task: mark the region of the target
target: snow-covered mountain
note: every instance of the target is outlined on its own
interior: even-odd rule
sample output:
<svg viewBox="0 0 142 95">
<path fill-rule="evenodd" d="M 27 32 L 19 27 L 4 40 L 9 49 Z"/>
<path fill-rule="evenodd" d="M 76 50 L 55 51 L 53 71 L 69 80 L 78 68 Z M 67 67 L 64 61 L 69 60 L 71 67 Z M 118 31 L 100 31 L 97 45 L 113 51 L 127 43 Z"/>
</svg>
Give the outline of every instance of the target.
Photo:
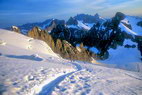
<svg viewBox="0 0 142 95">
<path fill-rule="evenodd" d="M 27 35 L 30 30 L 37 26 L 38 27 L 41 29 L 42 29 L 46 30 L 50 32 L 57 24 L 65 24 L 65 21 L 64 20 L 52 19 L 48 19 L 43 22 L 29 23 L 19 26 L 17 26 L 20 30 L 22 34 Z M 12 27 L 7 27 L 9 28 L 4 28 L 10 30 L 11 30 Z"/>
<path fill-rule="evenodd" d="M 17 26 L 20 30 L 22 34 L 26 35 L 28 34 L 28 30 L 29 31 L 36 26 L 40 28 L 40 29 L 47 30 L 47 32 L 50 32 L 53 28 L 57 27 L 55 26 L 59 24 L 62 25 L 67 25 L 68 28 L 70 28 L 83 29 L 88 30 L 95 24 L 93 23 L 102 22 L 105 20 L 97 14 L 94 15 L 94 16 L 86 14 L 79 14 L 73 17 L 73 19 L 75 19 L 77 24 L 73 23 L 73 21 L 70 21 L 72 17 L 66 22 L 64 21 L 66 20 L 52 19 L 48 19 L 42 22 L 28 23 L 23 25 Z M 6 27 L 8 28 L 4 28 L 10 30 L 11 30 L 12 27 Z M 67 23 L 70 22 L 72 23 Z"/>
<path fill-rule="evenodd" d="M 86 26 L 82 21 L 78 21 L 77 19 L 77 24 L 68 24 L 67 27 L 69 28 L 73 28 L 81 30 L 85 29 L 83 30 L 90 30 L 92 28 L 90 27 L 94 25 L 93 24 L 92 22 L 92 25 L 89 26 L 88 25 L 90 24 L 86 24 Z"/>
<path fill-rule="evenodd" d="M 97 65 L 91 63 L 75 61 L 71 61 L 63 59 L 53 52 L 49 46 L 45 42 L 35 39 L 26 36 L 16 32 L 0 29 L 0 94 L 3 95 L 69 95 L 67 94 L 74 95 L 111 95 L 134 95 L 132 94 L 141 95 L 142 93 L 142 73 L 138 72 L 127 71 L 119 69 L 114 68 L 110 68 Z M 121 60 L 114 51 L 110 50 L 116 57 L 111 57 L 110 62 L 115 61 L 116 63 L 116 59 Z M 124 45 L 128 44 L 135 45 L 136 43 L 126 39 Z M 137 51 L 131 52 L 131 49 L 127 49 L 129 53 L 136 55 Z M 120 53 L 121 49 L 125 52 L 124 48 L 120 47 L 118 53 Z M 122 57 L 126 57 L 125 53 Z M 97 64 L 102 64 L 96 61 Z M 125 63 L 127 61 L 124 61 L 124 65 Z M 131 58 L 133 57 L 128 57 Z"/>
<path fill-rule="evenodd" d="M 86 14 L 78 14 L 77 16 L 71 17 L 70 18 L 67 22 L 68 23 L 66 23 L 68 28 L 72 28 L 81 29 L 82 31 L 82 29 L 86 30 L 90 30 L 93 26 L 94 24 L 99 22 L 100 23 L 104 22 L 106 20 L 104 19 L 97 14 L 94 15 L 94 16 Z"/>
<path fill-rule="evenodd" d="M 73 17 L 76 19 L 83 22 L 84 23 L 95 23 L 104 21 L 106 19 L 103 19 L 97 12 L 95 15 L 81 14 L 79 14 Z"/>
</svg>

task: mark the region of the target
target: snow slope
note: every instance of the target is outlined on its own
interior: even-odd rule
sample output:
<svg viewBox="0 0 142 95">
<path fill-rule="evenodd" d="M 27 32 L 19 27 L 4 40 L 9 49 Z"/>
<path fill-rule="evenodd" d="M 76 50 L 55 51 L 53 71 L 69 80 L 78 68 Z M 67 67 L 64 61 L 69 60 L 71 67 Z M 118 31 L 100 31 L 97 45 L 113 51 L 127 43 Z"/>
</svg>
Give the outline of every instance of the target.
<svg viewBox="0 0 142 95">
<path fill-rule="evenodd" d="M 116 49 L 112 49 L 112 48 L 108 50 L 110 56 L 109 57 L 109 58 L 103 61 L 99 61 L 100 63 L 109 64 L 115 64 L 117 68 L 125 69 L 130 70 L 137 71 L 141 71 L 142 73 L 142 63 L 140 59 L 141 58 L 140 51 L 138 51 L 137 46 L 137 43 L 133 42 L 129 39 L 125 39 L 124 44 L 123 42 L 123 46 L 116 47 L 118 48 Z M 134 48 L 126 48 L 125 45 L 135 45 L 136 47 Z"/>
<path fill-rule="evenodd" d="M 120 27 L 122 31 L 124 31 L 129 34 L 134 36 L 135 35 L 139 35 L 137 33 L 131 30 L 124 25 L 125 24 L 120 23 L 119 26 Z"/>
<path fill-rule="evenodd" d="M 82 21 L 78 21 L 78 27 L 88 30 L 89 30 L 91 29 L 92 28 L 84 24 L 83 23 Z"/>
<path fill-rule="evenodd" d="M 132 31 L 136 32 L 135 33 L 135 34 L 140 35 L 142 36 L 142 27 L 141 27 L 136 24 L 140 21 L 142 21 L 142 18 L 131 16 L 125 16 L 127 17 L 123 20 L 121 21 L 124 22 L 129 23 L 132 27 Z"/>
<path fill-rule="evenodd" d="M 68 28 L 72 28 L 81 29 L 90 30 L 92 28 L 90 27 L 94 25 L 89 24 L 85 24 L 81 21 L 78 21 L 77 19 L 78 24 L 76 25 L 67 25 Z"/>
<path fill-rule="evenodd" d="M 28 37 L 17 33 L 5 30 L 0 29 L 0 41 L 6 44 L 4 48 L 13 47 L 24 49 L 29 50 L 33 52 L 37 52 L 45 54 L 48 54 L 53 56 L 57 56 L 45 42 L 31 38 Z"/>
<path fill-rule="evenodd" d="M 23 35 L 10 31 L 0 29 L 0 95 L 2 94 L 7 95 L 34 95 L 43 87 L 41 86 L 40 88 L 41 82 L 42 84 L 45 80 L 49 82 L 58 76 L 62 75 L 74 70 L 72 67 L 73 66 L 68 66 L 68 64 L 63 64 L 64 60 L 58 57 L 45 42 L 38 40 L 33 39 Z"/>
<path fill-rule="evenodd" d="M 67 60 L 65 60 L 59 57 L 54 53 L 52 51 L 43 41 L 35 40 L 17 33 L 0 29 L 0 95 L 56 95 L 141 95 L 142 93 L 142 74 L 138 72 L 127 71 L 119 69 L 111 68 L 104 67 L 89 63 L 81 62 L 76 62 L 78 61 L 71 62 Z M 26 48 L 30 45 L 31 48 Z"/>
<path fill-rule="evenodd" d="M 80 69 L 74 73 L 67 77 L 61 82 L 57 85 L 52 93 L 52 95 L 140 95 L 142 94 L 142 90 L 141 86 L 142 82 L 142 75 L 141 73 L 131 72 L 121 70 L 117 69 L 113 69 L 104 67 L 98 66 L 91 64 L 85 64 L 78 62 L 80 63 L 76 63 L 81 66 L 81 69 Z M 45 95 L 47 94 L 43 94 L 41 95 Z"/>
</svg>

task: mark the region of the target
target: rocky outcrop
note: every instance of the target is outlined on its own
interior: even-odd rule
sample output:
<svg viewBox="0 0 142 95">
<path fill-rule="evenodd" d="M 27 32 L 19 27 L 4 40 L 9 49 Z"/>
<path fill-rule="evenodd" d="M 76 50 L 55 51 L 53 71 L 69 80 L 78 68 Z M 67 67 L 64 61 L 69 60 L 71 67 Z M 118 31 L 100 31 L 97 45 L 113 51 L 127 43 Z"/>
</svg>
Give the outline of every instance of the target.
<svg viewBox="0 0 142 95">
<path fill-rule="evenodd" d="M 83 47 L 81 45 L 80 47 L 75 47 L 73 46 L 68 42 L 64 40 L 61 41 L 60 39 L 57 39 L 56 44 L 56 52 L 60 54 L 63 58 L 65 58 L 69 59 L 74 60 L 86 61 L 91 62 L 91 56 L 90 52 Z M 80 49 L 78 50 L 77 48 L 78 48 Z"/>
<path fill-rule="evenodd" d="M 16 26 L 13 26 L 11 27 L 12 31 L 19 33 L 20 33 L 20 29 Z"/>
<path fill-rule="evenodd" d="M 31 31 L 28 32 L 28 36 L 33 38 L 42 40 L 46 42 L 52 49 L 54 52 L 55 46 L 55 44 L 53 38 L 50 36 L 52 35 L 50 35 L 44 30 L 39 29 L 38 27 L 34 27 Z"/>
<path fill-rule="evenodd" d="M 56 38 L 51 36 L 50 34 L 43 30 L 41 30 L 37 27 L 34 27 L 30 32 L 29 30 L 28 36 L 33 38 L 42 40 L 46 42 L 51 48 L 54 52 L 58 53 L 61 57 L 68 59 L 75 60 L 86 61 L 91 62 L 91 55 L 89 51 L 82 47 L 80 47 L 80 51 L 78 51 L 78 49 L 68 42 L 64 40 L 58 39 L 56 36 Z"/>
</svg>

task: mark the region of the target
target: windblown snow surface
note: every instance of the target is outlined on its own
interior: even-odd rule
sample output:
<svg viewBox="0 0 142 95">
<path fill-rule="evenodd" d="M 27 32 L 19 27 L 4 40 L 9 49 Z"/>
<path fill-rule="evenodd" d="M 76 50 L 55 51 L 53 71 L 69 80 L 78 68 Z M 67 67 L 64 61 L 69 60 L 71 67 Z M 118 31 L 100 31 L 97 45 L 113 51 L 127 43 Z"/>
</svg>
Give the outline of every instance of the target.
<svg viewBox="0 0 142 95">
<path fill-rule="evenodd" d="M 128 71 L 114 68 L 109 68 L 89 63 L 75 61 L 73 62 L 60 58 L 58 55 L 53 52 L 52 51 L 48 45 L 42 41 L 33 39 L 17 33 L 10 31 L 0 29 L 0 95 L 142 95 L 142 74 L 139 72 Z"/>
</svg>

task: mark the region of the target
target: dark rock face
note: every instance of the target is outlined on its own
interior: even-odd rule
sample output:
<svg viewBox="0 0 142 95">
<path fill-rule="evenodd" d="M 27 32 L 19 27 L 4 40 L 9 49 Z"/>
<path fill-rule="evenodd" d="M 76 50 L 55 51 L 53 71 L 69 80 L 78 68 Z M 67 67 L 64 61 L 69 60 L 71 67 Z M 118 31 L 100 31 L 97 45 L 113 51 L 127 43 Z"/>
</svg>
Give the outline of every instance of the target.
<svg viewBox="0 0 142 95">
<path fill-rule="evenodd" d="M 142 27 L 142 21 L 141 21 L 137 23 L 137 25 Z"/>
<path fill-rule="evenodd" d="M 117 12 L 114 18 L 115 19 L 119 21 L 123 20 L 125 18 L 125 14 L 121 13 L 122 12 Z"/>
<path fill-rule="evenodd" d="M 86 36 L 83 41 L 85 43 L 83 44 L 89 46 L 93 46 L 97 47 L 98 50 L 100 50 L 100 54 L 98 55 L 100 55 L 102 59 L 104 59 L 108 58 L 109 55 L 107 50 L 110 48 L 114 48 L 114 50 L 117 46 L 118 45 L 122 45 L 124 40 L 124 35 L 118 27 L 117 25 L 116 27 L 116 22 L 110 21 L 105 22 L 104 24 L 100 24 L 98 23 L 95 25 L 93 27 Z M 89 39 L 89 44 L 88 42 Z"/>
<path fill-rule="evenodd" d="M 62 25 L 57 25 L 57 27 L 52 30 L 50 34 L 51 34 L 53 38 L 58 39 L 65 40 L 72 44 L 74 47 L 77 43 L 81 43 L 82 41 L 83 36 L 85 36 L 87 32 L 88 31 L 82 30 L 80 30 L 72 28 L 67 28 L 66 26 Z"/>
<path fill-rule="evenodd" d="M 68 25 L 77 25 L 78 23 L 76 19 L 72 17 L 70 17 L 68 21 L 65 23 Z"/>
<path fill-rule="evenodd" d="M 109 20 L 103 23 L 99 23 L 99 22 L 94 25 L 89 31 L 85 31 L 74 29 L 68 29 L 67 27 L 59 25 L 55 28 L 53 29 L 51 33 L 52 37 L 56 39 L 60 39 L 68 41 L 70 43 L 74 46 L 79 43 L 83 43 L 86 46 L 91 47 L 95 46 L 100 52 L 97 56 L 102 59 L 107 59 L 109 56 L 108 50 L 109 48 L 113 48 L 116 49 L 118 45 L 120 45 L 122 46 L 125 39 L 126 38 L 132 38 L 131 36 L 124 32 L 118 27 L 120 23 L 120 21 L 124 19 L 125 15 L 123 13 L 119 13 L 119 12 L 111 19 L 113 20 Z M 97 18 L 97 15 L 96 16 Z"/>
<path fill-rule="evenodd" d="M 61 38 L 59 39 L 66 40 L 70 39 L 71 35 L 70 37 L 71 34 L 69 33 L 71 33 L 69 29 L 63 25 L 57 25 L 56 28 L 53 29 L 51 33 L 52 36 L 56 39 Z"/>
<path fill-rule="evenodd" d="M 137 45 L 139 52 L 140 50 L 141 56 L 142 56 L 142 36 L 135 36 L 135 40 L 138 44 L 138 47 Z M 142 61 L 142 57 L 141 58 Z"/>
</svg>

